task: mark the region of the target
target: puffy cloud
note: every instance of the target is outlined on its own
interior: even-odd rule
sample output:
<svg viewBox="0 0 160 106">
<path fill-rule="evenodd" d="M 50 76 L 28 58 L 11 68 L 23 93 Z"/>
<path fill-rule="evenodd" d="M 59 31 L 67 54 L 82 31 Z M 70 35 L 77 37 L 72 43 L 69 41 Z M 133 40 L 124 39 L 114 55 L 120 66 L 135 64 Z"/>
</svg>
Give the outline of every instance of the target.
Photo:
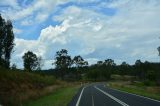
<svg viewBox="0 0 160 106">
<path fill-rule="evenodd" d="M 38 40 L 41 42 L 45 42 L 48 41 L 52 43 L 58 42 L 64 44 L 66 43 L 65 38 L 66 37 L 59 35 L 66 31 L 69 26 L 68 21 L 69 20 L 65 20 L 62 24 L 63 25 L 53 27 L 52 25 L 51 27 L 51 25 L 46 28 L 41 30 L 41 32 L 40 36 Z"/>
</svg>

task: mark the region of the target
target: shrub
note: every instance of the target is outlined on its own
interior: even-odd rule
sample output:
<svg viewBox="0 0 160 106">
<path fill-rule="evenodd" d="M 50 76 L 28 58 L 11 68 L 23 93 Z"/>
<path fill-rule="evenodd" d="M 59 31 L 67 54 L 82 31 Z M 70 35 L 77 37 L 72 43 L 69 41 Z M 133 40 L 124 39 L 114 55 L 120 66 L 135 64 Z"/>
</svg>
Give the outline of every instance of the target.
<svg viewBox="0 0 160 106">
<path fill-rule="evenodd" d="M 143 83 L 145 84 L 143 85 L 150 86 L 155 86 L 157 84 L 154 82 L 149 80 L 145 80 Z"/>
</svg>

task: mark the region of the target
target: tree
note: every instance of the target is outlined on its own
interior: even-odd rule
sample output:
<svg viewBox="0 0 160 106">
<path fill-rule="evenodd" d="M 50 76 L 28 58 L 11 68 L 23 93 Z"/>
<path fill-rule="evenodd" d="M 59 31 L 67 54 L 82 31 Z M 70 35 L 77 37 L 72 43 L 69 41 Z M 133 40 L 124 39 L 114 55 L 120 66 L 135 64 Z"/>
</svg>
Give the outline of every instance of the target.
<svg viewBox="0 0 160 106">
<path fill-rule="evenodd" d="M 128 70 L 129 72 L 128 66 L 129 68 L 129 64 L 125 63 L 127 62 L 123 62 L 122 61 L 120 74 L 123 75 L 127 74 Z"/>
<path fill-rule="evenodd" d="M 147 72 L 147 76 L 146 74 L 147 79 L 152 80 L 152 81 L 156 79 L 156 75 L 155 71 L 151 70 L 150 70 L 148 71 Z"/>
<path fill-rule="evenodd" d="M 88 61 L 84 61 L 84 66 L 88 67 L 87 66 L 89 65 Z"/>
<path fill-rule="evenodd" d="M 129 66 L 126 62 L 122 62 L 122 64 L 120 65 L 125 66 Z"/>
<path fill-rule="evenodd" d="M 24 64 L 24 69 L 30 71 L 32 71 L 36 69 L 38 65 L 38 59 L 36 55 L 37 54 L 35 54 L 31 51 L 27 51 L 29 52 L 26 52 L 22 58 L 23 58 Z"/>
<path fill-rule="evenodd" d="M 106 62 L 102 63 L 108 66 L 113 66 L 117 65 L 113 62 L 115 61 L 111 59 L 107 59 L 107 60 L 104 61 Z"/>
<path fill-rule="evenodd" d="M 14 37 L 13 30 L 12 31 L 13 27 L 11 21 L 9 21 L 11 20 L 7 21 L 6 26 L 6 33 L 7 35 L 5 41 L 4 39 L 5 44 L 4 48 L 5 46 L 4 50 L 5 48 L 5 58 L 6 64 L 5 64 L 7 69 L 8 67 L 9 69 L 10 64 L 10 61 L 12 50 L 14 46 L 14 42 L 12 41 L 14 41 Z"/>
<path fill-rule="evenodd" d="M 11 22 L 9 19 L 6 23 L 5 21 L 1 16 L 0 14 L 0 65 L 4 67 L 9 68 L 10 64 L 10 60 L 12 51 L 14 46 L 14 40 L 13 27 Z"/>
<path fill-rule="evenodd" d="M 1 16 L 0 14 L 0 65 L 3 66 L 4 66 L 4 45 L 5 31 L 5 21 Z"/>
<path fill-rule="evenodd" d="M 87 73 L 87 77 L 90 79 L 94 79 L 92 80 L 96 81 L 100 75 L 98 71 L 96 70 L 98 69 L 92 69 L 91 71 L 90 69 Z"/>
<path fill-rule="evenodd" d="M 66 69 L 67 70 L 72 64 L 72 60 L 70 56 L 68 55 L 68 51 L 65 49 L 60 50 L 62 51 L 57 51 L 55 57 L 55 62 L 52 64 L 55 64 L 56 68 L 60 73 L 61 75 L 62 80 L 63 78 L 63 77 Z"/>
<path fill-rule="evenodd" d="M 136 60 L 135 64 L 135 68 L 137 72 L 138 77 L 141 79 L 145 79 L 145 76 L 146 72 L 144 71 L 147 71 L 143 69 L 145 68 L 143 62 L 142 64 L 141 60 Z M 146 61 L 146 63 L 147 63 L 147 62 Z"/>
<path fill-rule="evenodd" d="M 73 59 L 73 62 L 76 66 L 77 68 L 82 67 L 86 64 L 87 64 L 85 60 L 84 62 L 84 60 L 79 54 L 77 57 L 76 55 Z"/>
<path fill-rule="evenodd" d="M 99 66 L 103 65 L 103 61 L 97 61 L 97 65 Z"/>
<path fill-rule="evenodd" d="M 79 79 L 82 75 L 83 72 L 84 74 L 86 67 L 87 69 L 88 63 L 88 62 L 83 59 L 80 55 L 76 56 L 75 56 L 72 61 L 73 63 L 74 65 L 75 63 L 76 68 L 74 69 L 78 70 L 76 72 L 76 77 L 77 79 L 79 75 L 80 76 Z"/>
<path fill-rule="evenodd" d="M 138 66 L 142 64 L 141 60 L 136 60 L 135 65 Z"/>
</svg>

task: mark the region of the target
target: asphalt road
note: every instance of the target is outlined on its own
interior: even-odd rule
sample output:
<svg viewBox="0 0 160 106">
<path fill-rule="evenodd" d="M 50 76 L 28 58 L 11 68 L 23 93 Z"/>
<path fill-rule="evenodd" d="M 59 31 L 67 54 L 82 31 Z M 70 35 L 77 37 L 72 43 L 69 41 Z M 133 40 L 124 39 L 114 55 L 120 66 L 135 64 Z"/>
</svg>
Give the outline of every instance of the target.
<svg viewBox="0 0 160 106">
<path fill-rule="evenodd" d="M 151 99 L 136 95 L 112 89 L 105 86 L 103 85 L 105 84 L 96 83 L 98 84 L 93 84 L 82 87 L 77 94 L 73 97 L 72 101 L 67 105 L 70 106 L 160 106 L 160 101 L 155 100 Z"/>
</svg>

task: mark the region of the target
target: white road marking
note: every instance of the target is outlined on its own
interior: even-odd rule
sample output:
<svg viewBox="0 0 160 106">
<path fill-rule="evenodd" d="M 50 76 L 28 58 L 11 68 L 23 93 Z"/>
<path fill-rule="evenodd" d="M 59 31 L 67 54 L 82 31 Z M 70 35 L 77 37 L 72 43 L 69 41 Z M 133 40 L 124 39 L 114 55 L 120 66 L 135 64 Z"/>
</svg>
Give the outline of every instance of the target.
<svg viewBox="0 0 160 106">
<path fill-rule="evenodd" d="M 85 88 L 86 87 L 84 87 L 81 92 L 77 102 L 76 105 L 76 106 L 80 106 L 79 105 L 81 98 L 82 95 Z"/>
<path fill-rule="evenodd" d="M 129 105 L 125 103 L 113 96 L 108 93 L 107 93 L 100 89 L 95 86 L 94 86 L 96 89 L 103 93 L 107 96 L 114 100 L 123 106 L 129 106 Z"/>
<path fill-rule="evenodd" d="M 132 95 L 146 99 L 151 100 L 156 102 L 160 102 L 159 100 L 157 100 L 147 97 L 135 94 L 124 91 L 119 90 L 115 89 L 109 88 L 110 89 L 124 93 Z"/>
<path fill-rule="evenodd" d="M 92 106 L 94 106 L 94 99 L 92 94 Z"/>
</svg>

